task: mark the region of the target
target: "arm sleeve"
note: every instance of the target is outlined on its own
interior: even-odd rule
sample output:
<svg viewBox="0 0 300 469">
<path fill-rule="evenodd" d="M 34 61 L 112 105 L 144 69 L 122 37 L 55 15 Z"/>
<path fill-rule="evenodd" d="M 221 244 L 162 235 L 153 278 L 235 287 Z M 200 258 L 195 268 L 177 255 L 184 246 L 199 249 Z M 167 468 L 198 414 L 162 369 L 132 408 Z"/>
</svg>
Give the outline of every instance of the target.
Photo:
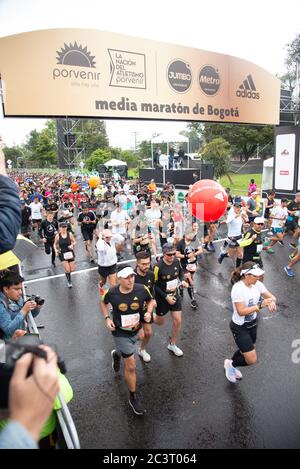
<svg viewBox="0 0 300 469">
<path fill-rule="evenodd" d="M 24 318 L 23 314 L 19 312 L 15 317 L 13 320 L 12 320 L 10 315 L 7 310 L 3 304 L 4 303 L 0 303 L 0 329 L 4 332 L 5 336 L 9 337 L 12 336 L 16 329 L 23 329 L 24 325 Z"/>
<path fill-rule="evenodd" d="M 4 175 L 0 175 L 0 254 L 12 249 L 15 244 L 16 238 L 20 230 L 21 222 L 21 205 L 18 193 L 18 190 L 14 182 Z"/>
<path fill-rule="evenodd" d="M 237 243 L 242 247 L 246 247 L 251 245 L 253 241 L 252 236 L 251 237 L 250 233 L 246 233 L 243 239 L 239 242 Z"/>
<path fill-rule="evenodd" d="M 0 436 L 0 449 L 38 449 L 38 445 L 31 435 L 23 425 L 16 421 L 9 421 L 6 427 L 1 431 Z"/>
</svg>

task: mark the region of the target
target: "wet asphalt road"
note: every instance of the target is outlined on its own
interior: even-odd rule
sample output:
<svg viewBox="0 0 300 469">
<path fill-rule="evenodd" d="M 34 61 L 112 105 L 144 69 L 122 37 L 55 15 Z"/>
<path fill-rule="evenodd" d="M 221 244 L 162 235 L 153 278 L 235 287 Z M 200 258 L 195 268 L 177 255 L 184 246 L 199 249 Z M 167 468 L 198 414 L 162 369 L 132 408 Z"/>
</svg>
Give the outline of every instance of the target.
<svg viewBox="0 0 300 469">
<path fill-rule="evenodd" d="M 245 379 L 234 385 L 229 383 L 224 376 L 223 367 L 224 358 L 230 358 L 236 348 L 229 327 L 231 312 L 229 274 L 234 264 L 226 258 L 221 266 L 217 262 L 217 254 L 206 254 L 196 275 L 196 298 L 199 304 L 198 311 L 192 311 L 186 293 L 183 308 L 183 329 L 178 345 L 184 350 L 184 357 L 174 357 L 167 349 L 168 337 L 171 325 L 169 319 L 163 327 L 153 326 L 154 335 L 148 348 L 153 360 L 146 365 L 137 357 L 138 387 L 147 411 L 147 416 L 143 418 L 135 416 L 128 404 L 126 386 L 121 374 L 116 374 L 111 370 L 110 352 L 113 348 L 113 340 L 99 312 L 99 300 L 97 288 L 98 275 L 96 269 L 75 275 L 73 279 L 73 289 L 67 289 L 65 276 L 28 284 L 26 291 L 44 296 L 46 303 L 36 323 L 46 325 L 41 331 L 43 341 L 56 344 L 69 369 L 67 375 L 73 387 L 74 399 L 69 405 L 83 448 L 125 449 L 236 448 L 300 448 L 300 364 L 292 363 L 293 341 L 300 338 L 299 304 L 300 264 L 295 266 L 296 278 L 288 278 L 283 270 L 289 251 L 286 240 L 286 247 L 275 246 L 276 256 L 264 253 L 265 285 L 278 297 L 278 311 L 273 315 L 264 310 L 260 316 L 257 345 L 258 365 L 241 369 Z M 49 268 L 50 260 L 40 248 L 25 264 L 26 280 L 62 273 L 62 267 Z M 85 259 L 85 250 L 80 245 L 77 252 L 78 269 L 91 268 Z"/>
</svg>

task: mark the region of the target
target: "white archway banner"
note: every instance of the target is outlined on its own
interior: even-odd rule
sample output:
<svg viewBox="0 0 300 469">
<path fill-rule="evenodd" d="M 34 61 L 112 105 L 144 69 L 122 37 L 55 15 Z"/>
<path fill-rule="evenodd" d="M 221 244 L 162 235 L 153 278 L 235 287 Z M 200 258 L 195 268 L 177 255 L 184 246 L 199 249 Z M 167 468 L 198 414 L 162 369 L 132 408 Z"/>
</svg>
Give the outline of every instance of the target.
<svg viewBox="0 0 300 469">
<path fill-rule="evenodd" d="M 5 116 L 77 117 L 155 119 L 263 124 L 279 124 L 280 81 L 268 72 L 254 64 L 239 58 L 192 48 L 94 30 L 74 29 L 52 29 L 26 33 L 0 38 L 0 69 L 4 112 Z"/>
</svg>

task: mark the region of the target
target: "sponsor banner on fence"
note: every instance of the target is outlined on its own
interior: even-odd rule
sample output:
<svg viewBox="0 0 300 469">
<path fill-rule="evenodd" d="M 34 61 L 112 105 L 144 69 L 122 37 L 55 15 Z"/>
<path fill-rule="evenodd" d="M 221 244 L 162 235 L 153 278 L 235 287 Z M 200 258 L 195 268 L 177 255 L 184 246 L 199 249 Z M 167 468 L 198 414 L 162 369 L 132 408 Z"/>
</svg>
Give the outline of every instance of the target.
<svg viewBox="0 0 300 469">
<path fill-rule="evenodd" d="M 294 186 L 295 164 L 295 142 L 296 136 L 295 133 L 276 135 L 276 144 L 275 167 L 275 190 L 284 190 L 293 191 Z"/>
<path fill-rule="evenodd" d="M 279 124 L 280 81 L 268 72 L 256 65 L 239 58 L 192 48 L 94 30 L 74 29 L 52 29 L 19 34 L 0 39 L 0 67 L 4 112 L 5 116 L 79 116 L 109 118 L 129 118 L 269 124 Z"/>
</svg>

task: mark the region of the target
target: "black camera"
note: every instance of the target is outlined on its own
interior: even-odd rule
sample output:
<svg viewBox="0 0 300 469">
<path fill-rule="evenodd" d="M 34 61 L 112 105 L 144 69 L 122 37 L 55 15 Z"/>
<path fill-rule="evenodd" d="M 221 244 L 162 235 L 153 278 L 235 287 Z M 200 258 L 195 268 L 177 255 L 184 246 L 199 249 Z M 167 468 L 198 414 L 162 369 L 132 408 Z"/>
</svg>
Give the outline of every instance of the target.
<svg viewBox="0 0 300 469">
<path fill-rule="evenodd" d="M 32 301 L 37 302 L 35 303 L 39 306 L 41 306 L 45 303 L 45 299 L 44 299 L 37 295 L 32 295 L 30 296 L 29 296 L 27 300 L 26 299 L 26 303 L 28 301 Z"/>
<path fill-rule="evenodd" d="M 38 334 L 29 334 L 29 332 L 15 341 L 7 342 L 5 349 L 5 363 L 0 363 L 0 409 L 8 409 L 8 403 L 9 385 L 12 374 L 13 374 L 16 361 L 26 353 L 31 353 L 42 358 L 47 359 L 47 353 L 38 346 L 43 343 Z M 57 364 L 62 374 L 66 374 L 65 362 L 57 355 Z M 32 368 L 29 368 L 28 376 L 32 375 Z M 54 349 L 55 351 L 55 347 L 51 346 Z"/>
</svg>

